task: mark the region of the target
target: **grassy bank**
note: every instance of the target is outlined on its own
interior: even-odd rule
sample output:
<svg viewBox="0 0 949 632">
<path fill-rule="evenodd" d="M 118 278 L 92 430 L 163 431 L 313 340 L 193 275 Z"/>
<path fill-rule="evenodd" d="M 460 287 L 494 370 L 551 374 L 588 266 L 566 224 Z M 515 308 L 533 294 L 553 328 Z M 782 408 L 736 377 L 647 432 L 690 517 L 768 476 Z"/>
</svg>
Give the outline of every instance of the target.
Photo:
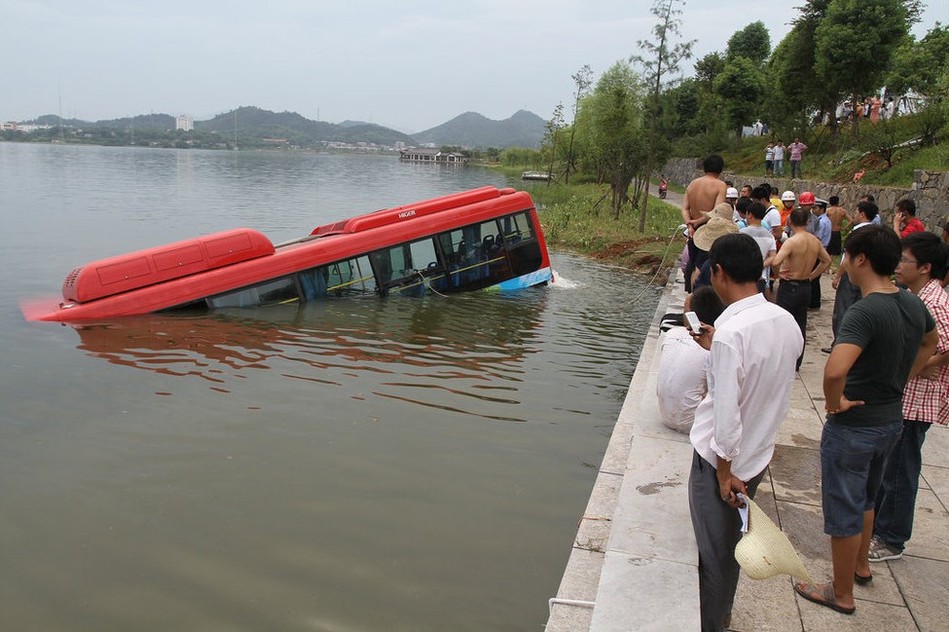
<svg viewBox="0 0 949 632">
<path fill-rule="evenodd" d="M 553 248 L 571 251 L 650 274 L 674 266 L 685 240 L 673 236 L 675 229 L 681 222 L 681 214 L 678 208 L 652 197 L 649 202 L 645 232 L 638 231 L 638 212 L 628 208 L 615 220 L 609 208 L 609 187 L 604 185 L 586 184 L 564 186 L 555 184 L 532 191 L 548 243 Z M 661 274 L 658 281 L 665 281 Z"/>
</svg>

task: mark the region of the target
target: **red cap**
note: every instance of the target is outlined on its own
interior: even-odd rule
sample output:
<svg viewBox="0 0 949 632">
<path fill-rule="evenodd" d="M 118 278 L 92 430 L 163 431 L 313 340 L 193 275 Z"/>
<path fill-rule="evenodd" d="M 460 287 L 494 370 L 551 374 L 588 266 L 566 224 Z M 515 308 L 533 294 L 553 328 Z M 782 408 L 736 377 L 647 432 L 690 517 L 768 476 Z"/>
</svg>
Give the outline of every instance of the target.
<svg viewBox="0 0 949 632">
<path fill-rule="evenodd" d="M 807 191 L 801 193 L 798 200 L 801 205 L 813 205 L 815 202 L 815 198 L 814 193 Z"/>
</svg>

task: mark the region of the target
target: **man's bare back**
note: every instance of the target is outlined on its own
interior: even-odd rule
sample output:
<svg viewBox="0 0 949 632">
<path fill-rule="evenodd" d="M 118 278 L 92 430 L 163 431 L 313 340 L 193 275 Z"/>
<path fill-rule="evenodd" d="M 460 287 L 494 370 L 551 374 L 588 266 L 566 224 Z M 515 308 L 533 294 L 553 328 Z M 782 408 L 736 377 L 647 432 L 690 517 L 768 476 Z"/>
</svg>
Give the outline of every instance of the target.
<svg viewBox="0 0 949 632">
<path fill-rule="evenodd" d="M 785 241 L 772 262 L 772 266 L 779 267 L 778 278 L 790 280 L 809 280 L 819 277 L 830 265 L 831 259 L 817 237 L 803 229 L 795 230 L 793 235 Z M 816 270 L 815 266 L 819 260 L 821 264 Z"/>
<path fill-rule="evenodd" d="M 831 224 L 831 230 L 835 232 L 841 231 L 843 220 L 846 219 L 848 223 L 852 221 L 844 208 L 839 206 L 831 206 L 826 209 L 826 214 L 830 220 Z"/>
<path fill-rule="evenodd" d="M 683 202 L 682 213 L 684 222 L 689 225 L 693 233 L 696 220 L 705 220 L 703 213 L 709 212 L 718 204 L 724 202 L 727 189 L 726 183 L 718 178 L 718 174 L 707 173 L 702 176 L 693 180 L 686 189 Z"/>
</svg>

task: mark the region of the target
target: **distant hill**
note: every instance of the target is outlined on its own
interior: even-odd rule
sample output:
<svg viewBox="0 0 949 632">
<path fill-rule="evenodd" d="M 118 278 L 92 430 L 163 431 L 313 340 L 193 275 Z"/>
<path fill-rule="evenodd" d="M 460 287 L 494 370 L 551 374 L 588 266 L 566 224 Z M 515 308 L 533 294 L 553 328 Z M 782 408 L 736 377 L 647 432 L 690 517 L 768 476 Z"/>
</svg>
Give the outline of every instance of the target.
<svg viewBox="0 0 949 632">
<path fill-rule="evenodd" d="M 466 112 L 441 125 L 412 135 L 420 143 L 433 143 L 440 146 L 491 147 L 503 148 L 513 146 L 535 148 L 540 146 L 545 133 L 545 121 L 534 113 L 520 110 L 506 120 L 496 121 L 474 112 Z"/>
<path fill-rule="evenodd" d="M 414 144 L 414 140 L 409 136 L 391 129 L 365 123 L 353 123 L 349 126 L 310 120 L 294 112 L 276 113 L 256 107 L 241 107 L 236 110 L 219 115 L 208 121 L 195 121 L 195 131 L 213 131 L 225 136 L 234 134 L 235 129 L 240 136 L 254 138 L 285 138 L 295 145 L 307 146 L 320 141 L 334 141 L 350 143 L 369 142 L 384 145 L 392 145 L 397 142 L 402 142 L 408 145 Z"/>
<path fill-rule="evenodd" d="M 540 147 L 545 131 L 545 121 L 535 114 L 523 110 L 502 121 L 496 121 L 474 112 L 467 112 L 441 125 L 411 136 L 387 127 L 361 121 L 347 120 L 338 124 L 308 119 L 295 112 L 274 112 L 251 106 L 243 106 L 204 121 L 194 121 L 194 131 L 219 142 L 237 139 L 240 146 L 265 146 L 274 139 L 286 139 L 290 144 L 302 147 L 313 147 L 323 142 L 368 143 L 390 146 L 400 143 L 410 146 L 431 143 L 441 146 L 459 146 L 471 148 Z M 109 120 L 87 121 L 76 119 L 63 119 L 62 123 L 68 127 L 88 129 L 101 128 L 108 135 L 110 130 L 132 130 L 136 137 L 141 133 L 152 132 L 162 134 L 175 131 L 175 117 L 167 114 L 150 114 Z M 61 118 L 55 115 L 43 115 L 32 121 L 38 124 L 59 125 Z"/>
<path fill-rule="evenodd" d="M 175 117 L 167 114 L 148 114 L 109 120 L 87 121 L 76 119 L 62 119 L 65 125 L 73 127 L 105 127 L 117 129 L 126 129 L 132 127 L 136 129 L 163 131 L 175 129 Z M 58 125 L 60 120 L 59 116 L 48 114 L 39 117 L 34 121 L 38 124 Z"/>
</svg>

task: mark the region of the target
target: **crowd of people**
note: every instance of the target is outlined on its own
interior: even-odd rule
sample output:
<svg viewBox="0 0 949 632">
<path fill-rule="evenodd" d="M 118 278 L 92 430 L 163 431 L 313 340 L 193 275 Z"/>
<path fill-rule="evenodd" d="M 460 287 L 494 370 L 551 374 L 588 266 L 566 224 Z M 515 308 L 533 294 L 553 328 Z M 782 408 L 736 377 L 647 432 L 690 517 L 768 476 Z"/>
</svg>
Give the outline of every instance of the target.
<svg viewBox="0 0 949 632">
<path fill-rule="evenodd" d="M 872 584 L 871 563 L 898 559 L 911 536 L 924 437 L 931 424 L 949 424 L 949 260 L 949 218 L 940 235 L 925 229 L 910 198 L 897 202 L 891 223 L 884 222 L 872 196 L 865 196 L 850 213 L 835 196 L 824 201 L 808 191 L 779 193 L 768 183 L 735 187 L 719 178 L 725 166 L 720 155 L 705 159 L 704 174 L 688 185 L 681 210 L 688 240 L 681 256 L 687 294 L 685 309 L 698 315 L 701 327 L 672 326 L 661 338 L 657 388 L 663 422 L 675 430 L 689 433 L 694 452 L 689 482 L 689 504 L 698 548 L 702 629 L 717 632 L 728 628 L 740 570 L 733 553 L 741 534 L 738 508 L 754 493 L 772 457 L 777 429 L 787 414 L 794 377 L 802 362 L 808 310 L 821 308 L 821 278 L 832 269 L 835 255 L 842 255 L 830 282 L 835 291 L 832 325 L 833 342 L 827 353 L 823 384 L 827 412 L 820 447 L 824 532 L 831 538 L 832 581 L 816 585 L 798 583 L 794 589 L 804 598 L 847 615 L 855 612 L 854 584 Z"/>
</svg>

